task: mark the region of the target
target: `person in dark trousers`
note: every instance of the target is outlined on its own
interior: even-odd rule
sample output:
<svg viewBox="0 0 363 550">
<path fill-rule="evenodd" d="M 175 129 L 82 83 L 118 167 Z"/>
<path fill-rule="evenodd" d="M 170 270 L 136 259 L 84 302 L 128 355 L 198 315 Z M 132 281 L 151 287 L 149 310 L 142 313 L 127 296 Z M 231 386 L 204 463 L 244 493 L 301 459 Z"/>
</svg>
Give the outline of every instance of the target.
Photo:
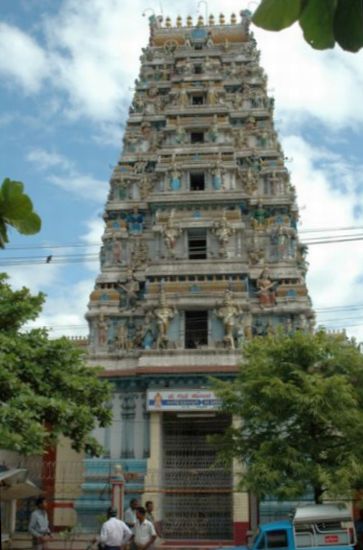
<svg viewBox="0 0 363 550">
<path fill-rule="evenodd" d="M 107 511 L 107 521 L 103 523 L 99 537 L 92 542 L 98 542 L 99 549 L 106 550 L 120 550 L 123 546 L 129 542 L 133 535 L 133 534 L 129 527 L 121 520 L 117 519 L 117 510 L 111 507 Z"/>
<path fill-rule="evenodd" d="M 47 550 L 47 543 L 51 537 L 51 533 L 49 527 L 49 523 L 47 511 L 47 502 L 45 497 L 39 497 L 36 501 L 36 509 L 32 513 L 30 519 L 28 530 L 32 536 L 32 546 L 33 550 Z"/>
</svg>

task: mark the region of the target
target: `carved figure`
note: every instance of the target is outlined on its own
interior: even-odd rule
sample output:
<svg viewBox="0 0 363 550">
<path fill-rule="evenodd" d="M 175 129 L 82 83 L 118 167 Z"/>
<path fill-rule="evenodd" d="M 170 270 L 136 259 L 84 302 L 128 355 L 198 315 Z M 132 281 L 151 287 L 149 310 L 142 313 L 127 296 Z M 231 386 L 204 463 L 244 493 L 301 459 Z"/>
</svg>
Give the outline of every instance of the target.
<svg viewBox="0 0 363 550">
<path fill-rule="evenodd" d="M 266 221 L 268 217 L 268 212 L 264 209 L 262 204 L 260 203 L 259 202 L 256 208 L 253 213 L 253 217 L 251 221 L 251 224 L 254 229 L 257 229 L 262 228 L 266 225 Z"/>
<path fill-rule="evenodd" d="M 128 269 L 127 279 L 125 284 L 119 283 L 119 287 L 125 292 L 126 296 L 126 308 L 129 309 L 134 306 L 137 299 L 140 286 L 139 282 L 134 277 L 132 269 Z"/>
<path fill-rule="evenodd" d="M 138 211 L 138 208 L 134 207 L 133 212 L 127 214 L 126 218 L 127 226 L 129 233 L 134 234 L 139 234 L 143 232 L 144 224 L 144 214 Z"/>
<path fill-rule="evenodd" d="M 189 104 L 189 98 L 187 93 L 184 87 L 183 86 L 180 90 L 177 100 L 177 104 L 181 107 L 187 107 Z"/>
<path fill-rule="evenodd" d="M 224 188 L 223 183 L 223 179 L 222 162 L 219 157 L 211 171 L 212 175 L 212 183 L 213 187 L 215 190 L 219 190 Z"/>
<path fill-rule="evenodd" d="M 97 324 L 98 344 L 101 348 L 107 345 L 108 324 L 105 318 L 103 313 L 101 313 Z"/>
<path fill-rule="evenodd" d="M 256 287 L 257 285 L 257 294 L 259 299 L 259 303 L 262 308 L 266 307 L 270 307 L 275 305 L 275 288 L 276 284 L 271 280 L 270 275 L 268 269 L 264 269 L 261 273 L 260 276 L 257 280 Z"/>
<path fill-rule="evenodd" d="M 236 319 L 241 312 L 240 306 L 236 306 L 233 301 L 233 295 L 230 290 L 226 290 L 223 303 L 215 312 L 217 316 L 222 319 L 224 327 L 224 331 L 225 335 L 223 341 L 225 346 L 231 349 L 235 349 L 234 335 L 233 334 L 236 322 Z"/>
<path fill-rule="evenodd" d="M 141 179 L 139 183 L 139 187 L 140 197 L 143 200 L 147 199 L 147 198 L 150 194 L 153 188 L 153 184 L 149 177 L 145 174 Z"/>
<path fill-rule="evenodd" d="M 254 117 L 248 117 L 245 124 L 245 127 L 248 132 L 254 132 L 257 126 L 256 125 L 256 121 Z"/>
<path fill-rule="evenodd" d="M 186 59 L 183 65 L 183 72 L 185 76 L 190 76 L 193 72 L 193 66 L 189 59 Z"/>
<path fill-rule="evenodd" d="M 155 341 L 152 324 L 152 319 L 153 315 L 152 312 L 148 311 L 145 316 L 144 321 L 144 331 L 142 344 L 144 349 L 152 349 Z"/>
<path fill-rule="evenodd" d="M 156 344 L 157 349 L 165 348 L 168 342 L 168 338 L 167 336 L 169 325 L 170 320 L 175 316 L 176 312 L 176 308 L 173 306 L 168 306 L 166 299 L 165 293 L 163 289 L 161 289 L 160 297 L 159 302 L 159 306 L 154 309 L 153 313 L 156 319 L 158 330 L 158 335 L 157 339 Z"/>
<path fill-rule="evenodd" d="M 223 215 L 221 220 L 213 224 L 213 231 L 217 237 L 219 241 L 220 245 L 220 250 L 219 254 L 224 257 L 227 255 L 227 247 L 230 237 L 235 231 L 234 229 L 228 221 L 226 216 L 226 212 L 224 210 Z"/>
<path fill-rule="evenodd" d="M 125 323 L 120 323 L 118 326 L 116 338 L 116 343 L 118 348 L 121 349 L 128 349 L 128 332 L 127 327 Z"/>
<path fill-rule="evenodd" d="M 165 244 L 169 252 L 173 256 L 175 256 L 175 248 L 177 239 L 181 233 L 181 228 L 173 224 L 173 211 L 172 211 L 166 225 L 163 230 L 163 235 Z"/>
<path fill-rule="evenodd" d="M 112 243 L 112 254 L 113 264 L 120 265 L 122 262 L 122 246 L 120 240 L 116 238 L 113 238 Z"/>
<path fill-rule="evenodd" d="M 148 262 L 148 245 L 142 237 L 136 240 L 133 244 L 131 255 L 131 262 L 134 269 L 135 269 L 141 266 L 145 266 Z"/>
<path fill-rule="evenodd" d="M 210 87 L 208 90 L 207 95 L 207 103 L 210 105 L 217 105 L 218 101 L 218 96 L 217 92 L 214 87 Z"/>
<path fill-rule="evenodd" d="M 264 259 L 265 253 L 264 255 L 264 250 L 262 247 L 257 249 L 255 248 L 251 249 L 248 251 L 248 255 L 250 262 L 254 265 L 262 263 Z"/>
<path fill-rule="evenodd" d="M 210 32 L 209 30 L 207 39 L 206 44 L 207 48 L 212 48 L 214 45 L 214 43 L 211 31 Z"/>
<path fill-rule="evenodd" d="M 176 129 L 175 140 L 177 144 L 182 144 L 186 143 L 187 139 L 187 135 L 186 131 L 180 124 L 180 117 L 177 117 L 177 125 Z"/>
<path fill-rule="evenodd" d="M 177 165 L 175 161 L 175 158 L 173 157 L 171 174 L 170 181 L 170 186 L 171 190 L 176 191 L 177 191 L 181 188 L 180 172 L 177 167 Z"/>
</svg>

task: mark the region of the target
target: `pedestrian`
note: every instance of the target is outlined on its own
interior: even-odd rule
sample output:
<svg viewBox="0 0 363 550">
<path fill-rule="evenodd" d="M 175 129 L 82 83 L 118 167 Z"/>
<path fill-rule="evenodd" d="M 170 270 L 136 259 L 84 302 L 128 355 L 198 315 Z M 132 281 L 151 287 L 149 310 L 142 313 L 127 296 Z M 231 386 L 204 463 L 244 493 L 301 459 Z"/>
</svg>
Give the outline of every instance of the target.
<svg viewBox="0 0 363 550">
<path fill-rule="evenodd" d="M 139 505 L 139 504 L 136 498 L 132 498 L 134 499 L 131 499 L 129 507 L 126 510 L 124 516 L 124 520 L 127 526 L 132 530 L 136 523 L 136 510 Z"/>
<path fill-rule="evenodd" d="M 133 534 L 129 527 L 125 523 L 125 522 L 117 518 L 117 510 L 111 507 L 109 507 L 107 511 L 107 520 L 103 524 L 101 528 L 100 535 L 93 540 L 93 543 L 98 542 L 101 549 L 106 550 L 120 550 L 122 546 L 128 543 L 131 538 L 132 538 Z"/>
<path fill-rule="evenodd" d="M 146 511 L 144 507 L 140 506 L 136 508 L 136 514 L 137 520 L 134 529 L 134 539 L 137 550 L 147 550 L 148 548 L 152 549 L 152 546 L 157 537 L 156 533 L 155 528 L 152 522 L 146 519 Z"/>
<path fill-rule="evenodd" d="M 47 550 L 47 542 L 51 537 L 51 533 L 49 527 L 49 523 L 47 511 L 47 502 L 45 497 L 40 497 L 36 499 L 36 509 L 32 513 L 30 519 L 28 530 L 32 536 L 32 546 L 33 550 Z"/>
<path fill-rule="evenodd" d="M 161 536 L 158 525 L 155 521 L 154 514 L 153 515 L 154 507 L 154 503 L 151 501 L 147 501 L 145 504 L 146 514 L 145 516 L 147 520 L 152 521 L 150 522 L 154 525 L 157 536 L 159 537 Z"/>
</svg>

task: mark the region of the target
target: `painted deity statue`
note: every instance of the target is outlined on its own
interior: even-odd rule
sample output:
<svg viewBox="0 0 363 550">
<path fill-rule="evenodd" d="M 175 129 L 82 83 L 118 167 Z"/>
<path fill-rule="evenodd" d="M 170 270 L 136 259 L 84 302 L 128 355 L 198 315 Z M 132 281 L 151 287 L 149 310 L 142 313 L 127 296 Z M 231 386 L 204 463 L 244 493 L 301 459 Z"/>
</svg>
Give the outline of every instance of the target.
<svg viewBox="0 0 363 550">
<path fill-rule="evenodd" d="M 126 299 L 126 308 L 128 309 L 134 306 L 137 299 L 140 287 L 139 283 L 134 276 L 132 269 L 128 269 L 127 279 L 125 283 L 120 283 L 119 286 L 125 293 Z"/>
<path fill-rule="evenodd" d="M 241 314 L 241 310 L 240 306 L 235 305 L 233 299 L 233 295 L 230 290 L 226 290 L 223 303 L 215 312 L 218 318 L 222 319 L 223 322 L 225 335 L 223 341 L 225 346 L 231 349 L 235 349 L 234 332 L 237 317 Z"/>
<path fill-rule="evenodd" d="M 231 236 L 235 231 L 234 229 L 228 221 L 226 215 L 225 210 L 222 217 L 220 221 L 214 223 L 213 227 L 213 231 L 217 237 L 219 241 L 220 245 L 220 255 L 224 257 L 227 255 L 227 247 L 229 240 Z"/>
<path fill-rule="evenodd" d="M 129 233 L 135 234 L 139 234 L 143 232 L 144 224 L 144 214 L 140 212 L 139 212 L 137 208 L 134 208 L 132 212 L 127 214 L 126 220 Z"/>
<path fill-rule="evenodd" d="M 275 305 L 275 288 L 276 284 L 271 280 L 270 275 L 268 269 L 263 269 L 260 276 L 257 280 L 257 294 L 259 299 L 259 303 L 262 308 L 266 307 L 270 307 Z"/>
<path fill-rule="evenodd" d="M 108 324 L 105 318 L 103 313 L 101 313 L 97 324 L 98 344 L 101 348 L 107 345 L 107 340 Z"/>
<path fill-rule="evenodd" d="M 173 159 L 170 175 L 170 187 L 172 191 L 176 191 L 180 189 L 181 185 L 181 181 L 180 177 L 181 175 L 179 170 L 175 161 L 175 159 Z"/>
<path fill-rule="evenodd" d="M 175 256 L 175 248 L 177 239 L 181 233 L 181 228 L 173 224 L 173 211 L 171 213 L 168 220 L 163 230 L 163 236 L 165 244 L 169 252 L 173 256 Z"/>
<path fill-rule="evenodd" d="M 156 344 L 157 349 L 166 348 L 168 341 L 168 336 L 167 336 L 170 320 L 175 316 L 176 312 L 176 308 L 167 304 L 165 293 L 163 289 L 162 289 L 160 294 L 159 305 L 154 309 L 153 313 L 156 319 L 157 326 L 158 330 L 158 335 Z"/>
</svg>

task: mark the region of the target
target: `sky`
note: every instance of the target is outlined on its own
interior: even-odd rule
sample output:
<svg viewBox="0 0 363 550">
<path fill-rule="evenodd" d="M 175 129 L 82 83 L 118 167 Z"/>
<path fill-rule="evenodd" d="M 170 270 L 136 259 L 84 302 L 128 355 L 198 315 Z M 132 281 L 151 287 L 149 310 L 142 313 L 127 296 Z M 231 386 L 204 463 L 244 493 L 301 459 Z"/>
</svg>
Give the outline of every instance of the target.
<svg viewBox="0 0 363 550">
<path fill-rule="evenodd" d="M 46 305 L 36 324 L 49 327 L 51 336 L 80 336 L 88 334 L 84 317 L 90 293 L 99 270 L 98 255 L 103 229 L 103 212 L 108 190 L 108 181 L 121 152 L 123 131 L 138 72 L 141 48 L 147 45 L 149 33 L 147 16 L 153 13 L 173 17 L 213 13 L 218 16 L 222 8 L 226 18 L 244 8 L 254 9 L 258 2 L 227 0 L 216 2 L 129 0 L 0 0 L 0 176 L 22 181 L 42 219 L 42 232 L 28 238 L 10 231 L 10 245 L 0 254 L 0 270 L 8 272 L 13 287 L 27 286 L 34 292 L 43 291 L 47 296 Z M 311 49 L 304 41 L 298 25 L 279 33 L 272 33 L 253 28 L 261 53 L 261 63 L 268 75 L 268 91 L 275 99 L 275 121 L 293 183 L 296 187 L 300 214 L 300 239 L 310 244 L 307 283 L 319 324 L 333 330 L 345 330 L 359 342 L 363 341 L 363 253 L 362 240 L 348 240 L 363 233 L 363 53 L 352 54 L 337 48 L 322 52 Z M 326 243 L 333 238 L 344 242 Z"/>
</svg>

